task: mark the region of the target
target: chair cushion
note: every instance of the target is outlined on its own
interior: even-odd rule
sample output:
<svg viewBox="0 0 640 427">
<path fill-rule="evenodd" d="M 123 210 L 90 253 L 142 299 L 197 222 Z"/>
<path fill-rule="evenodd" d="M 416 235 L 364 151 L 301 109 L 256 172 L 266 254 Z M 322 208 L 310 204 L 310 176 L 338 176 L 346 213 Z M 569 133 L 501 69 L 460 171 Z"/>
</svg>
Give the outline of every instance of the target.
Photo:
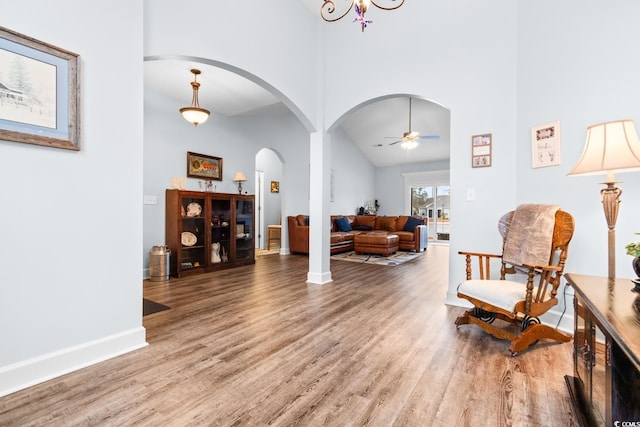
<svg viewBox="0 0 640 427">
<path fill-rule="evenodd" d="M 515 307 L 516 303 L 525 299 L 526 295 L 526 284 L 519 282 L 507 280 L 466 280 L 458 285 L 458 292 L 459 294 L 468 296 L 495 306 L 507 311 L 513 311 Z"/>
</svg>

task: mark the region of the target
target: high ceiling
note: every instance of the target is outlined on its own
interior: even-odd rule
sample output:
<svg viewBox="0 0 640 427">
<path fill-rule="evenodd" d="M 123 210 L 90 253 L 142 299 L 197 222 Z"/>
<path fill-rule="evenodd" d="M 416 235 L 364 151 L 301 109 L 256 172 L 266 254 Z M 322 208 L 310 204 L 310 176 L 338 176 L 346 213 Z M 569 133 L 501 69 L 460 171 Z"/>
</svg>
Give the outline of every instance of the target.
<svg viewBox="0 0 640 427">
<path fill-rule="evenodd" d="M 418 98 L 412 99 L 411 130 L 419 132 L 421 136 L 438 135 L 438 139 L 421 140 L 417 148 L 410 150 L 403 149 L 400 144 L 388 145 L 402 137 L 403 133 L 409 131 L 409 97 L 405 93 L 367 102 L 349 112 L 341 121 L 340 127 L 354 142 L 368 159 L 377 167 L 432 161 L 445 161 L 449 159 L 450 133 L 450 119 L 448 110 L 437 104 Z M 194 79 L 189 69 L 198 68 L 203 72 L 197 77 L 201 85 L 199 96 L 200 105 L 215 114 L 220 114 L 228 117 L 258 115 L 285 114 L 289 112 L 288 108 L 267 90 L 238 74 L 210 65 L 176 59 L 145 61 L 144 88 L 176 102 L 176 110 L 191 103 L 191 91 L 190 82 Z M 321 0 L 304 0 L 306 6 L 315 13 L 319 13 Z"/>
</svg>

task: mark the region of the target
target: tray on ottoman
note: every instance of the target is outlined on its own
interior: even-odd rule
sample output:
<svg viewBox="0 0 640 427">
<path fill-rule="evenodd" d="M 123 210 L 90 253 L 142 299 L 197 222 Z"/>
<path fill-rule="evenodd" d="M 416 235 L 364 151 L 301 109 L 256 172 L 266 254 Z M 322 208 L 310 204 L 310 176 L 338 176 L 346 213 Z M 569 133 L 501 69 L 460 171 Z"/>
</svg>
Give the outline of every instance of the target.
<svg viewBox="0 0 640 427">
<path fill-rule="evenodd" d="M 382 231 L 370 231 L 372 232 L 359 233 L 354 238 L 354 249 L 356 253 L 362 253 L 377 254 L 387 256 L 397 252 L 399 247 L 399 236 Z"/>
</svg>

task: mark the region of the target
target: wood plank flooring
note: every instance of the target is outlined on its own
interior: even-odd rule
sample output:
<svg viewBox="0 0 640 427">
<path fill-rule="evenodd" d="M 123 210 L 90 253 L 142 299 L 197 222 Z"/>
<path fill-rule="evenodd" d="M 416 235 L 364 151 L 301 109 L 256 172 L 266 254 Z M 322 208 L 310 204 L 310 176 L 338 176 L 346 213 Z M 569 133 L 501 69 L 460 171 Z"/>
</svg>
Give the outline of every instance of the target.
<svg viewBox="0 0 640 427">
<path fill-rule="evenodd" d="M 143 318 L 150 346 L 47 382 L 0 399 L 0 426 L 172 425 L 249 426 L 576 426 L 563 376 L 571 373 L 571 344 L 539 344 L 513 358 L 509 356 L 507 342 L 494 339 L 470 325 L 456 330 L 454 320 L 463 310 L 444 305 L 447 284 L 448 246 L 431 245 L 427 253 L 416 261 L 393 267 L 334 261 L 331 268 L 334 282 L 322 286 L 305 284 L 308 259 L 304 256 L 260 255 L 255 265 L 192 278 L 172 279 L 167 283 L 144 282 L 144 296 L 172 308 Z"/>
</svg>

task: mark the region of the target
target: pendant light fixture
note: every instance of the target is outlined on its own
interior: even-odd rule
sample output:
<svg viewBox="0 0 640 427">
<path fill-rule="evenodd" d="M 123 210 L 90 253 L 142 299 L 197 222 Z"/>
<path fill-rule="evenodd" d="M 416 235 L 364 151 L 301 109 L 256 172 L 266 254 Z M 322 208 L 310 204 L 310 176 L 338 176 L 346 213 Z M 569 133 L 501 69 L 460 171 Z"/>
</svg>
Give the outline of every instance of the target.
<svg viewBox="0 0 640 427">
<path fill-rule="evenodd" d="M 184 119 L 196 126 L 199 124 L 203 123 L 209 118 L 210 112 L 207 110 L 200 107 L 198 99 L 198 93 L 200 84 L 197 80 L 197 76 L 202 72 L 197 69 L 192 69 L 190 70 L 194 75 L 194 80 L 191 84 L 193 91 L 191 106 L 182 108 L 179 110 L 182 115 Z"/>
<path fill-rule="evenodd" d="M 385 10 L 393 10 L 398 8 L 404 4 L 404 0 L 386 0 L 381 2 L 381 0 L 351 0 L 347 8 L 342 12 L 336 12 L 336 7 L 335 0 L 323 0 L 323 3 L 321 7 L 321 17 L 328 22 L 334 22 L 346 16 L 351 9 L 355 9 L 356 16 L 353 22 L 360 23 L 362 32 L 364 32 L 364 29 L 373 21 L 365 19 L 365 14 L 371 4 L 380 9 Z M 389 7 L 384 5 L 384 2 L 389 3 Z"/>
</svg>

